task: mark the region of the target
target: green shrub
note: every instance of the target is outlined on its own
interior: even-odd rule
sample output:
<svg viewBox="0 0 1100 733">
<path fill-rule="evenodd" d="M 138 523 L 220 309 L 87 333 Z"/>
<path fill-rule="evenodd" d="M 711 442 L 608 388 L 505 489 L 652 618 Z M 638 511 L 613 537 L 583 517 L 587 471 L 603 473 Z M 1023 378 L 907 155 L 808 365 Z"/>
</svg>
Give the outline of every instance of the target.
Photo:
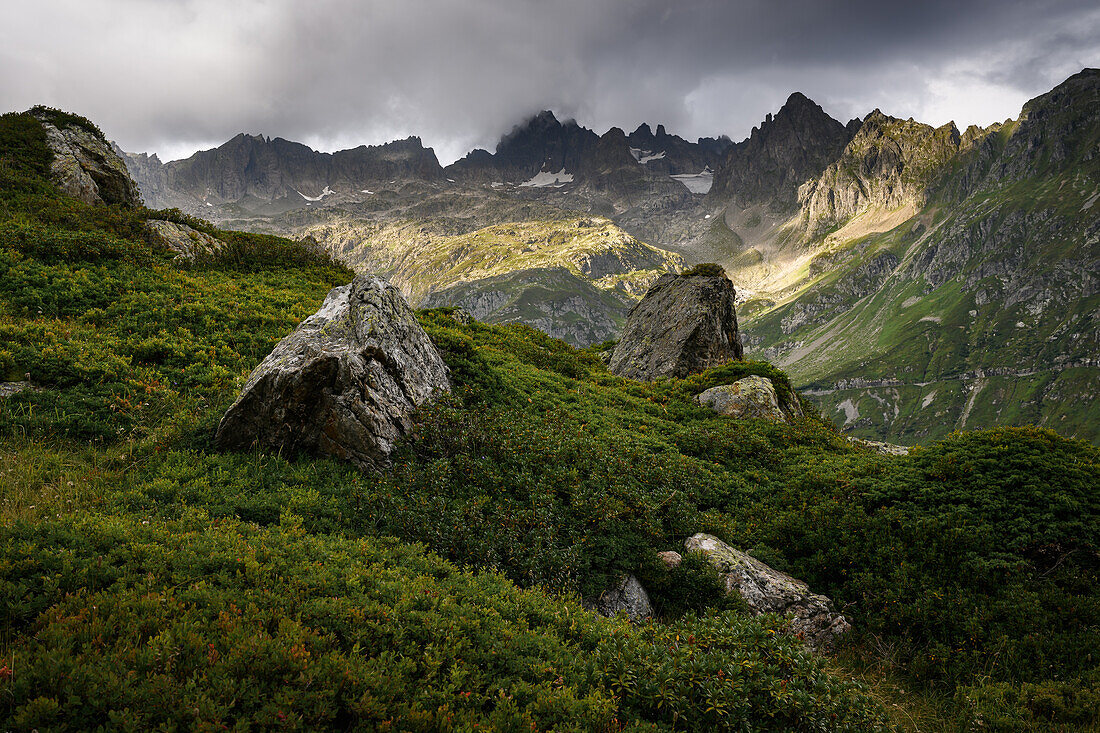
<svg viewBox="0 0 1100 733">
<path fill-rule="evenodd" d="M 747 614 L 748 608 L 739 597 L 726 596 L 725 582 L 702 553 L 691 552 L 682 555 L 681 564 L 670 570 L 655 556 L 638 573 L 639 580 L 646 589 L 654 609 L 664 619 L 670 620 L 679 619 L 689 612 L 702 614 L 709 609 L 734 609 Z"/>
<path fill-rule="evenodd" d="M 715 263 L 700 263 L 683 272 L 681 276 L 694 277 L 724 277 L 727 276 L 723 267 Z"/>
<path fill-rule="evenodd" d="M 167 524 L 98 516 L 0 528 L 0 590 L 7 632 L 17 635 L 6 651 L 0 682 L 0 717 L 16 729 L 287 727 L 450 730 L 471 728 L 593 730 L 661 724 L 680 729 L 766 730 L 883 728 L 881 710 L 856 687 L 832 678 L 770 619 L 716 616 L 671 627 L 636 627 L 584 613 L 576 602 L 519 590 L 496 574 L 468 574 L 416 548 L 383 540 L 356 540 L 306 533 L 289 514 L 280 527 L 262 530 L 237 521 L 212 522 L 199 511 Z"/>
</svg>

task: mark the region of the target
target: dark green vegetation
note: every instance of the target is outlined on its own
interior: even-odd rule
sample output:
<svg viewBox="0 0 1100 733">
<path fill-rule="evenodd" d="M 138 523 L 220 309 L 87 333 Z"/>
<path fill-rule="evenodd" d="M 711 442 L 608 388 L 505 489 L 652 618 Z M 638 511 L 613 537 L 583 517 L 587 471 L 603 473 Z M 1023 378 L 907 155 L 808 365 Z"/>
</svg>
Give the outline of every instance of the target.
<svg viewBox="0 0 1100 733">
<path fill-rule="evenodd" d="M 702 276 L 717 277 L 726 275 L 725 270 L 719 265 L 715 263 L 702 263 L 694 266 L 682 273 L 685 276 Z"/>
<path fill-rule="evenodd" d="M 799 648 L 774 617 L 748 618 L 720 596 L 717 579 L 693 556 L 672 573 L 657 565 L 655 551 L 678 548 L 692 532 L 709 531 L 831 594 L 856 627 L 840 659 L 870 658 L 873 675 L 895 676 L 929 702 L 931 726 L 1082 729 L 1100 723 L 1100 596 L 1097 592 L 1100 464 L 1095 447 L 1034 428 L 958 434 L 898 460 L 855 450 L 817 418 L 790 425 L 721 419 L 691 400 L 701 390 L 754 373 L 775 379 L 782 401 L 797 399 L 784 375 L 766 363 L 734 363 L 688 379 L 642 384 L 610 376 L 594 351 L 578 351 L 529 327 L 460 324 L 444 309 L 421 312 L 422 322 L 452 369 L 455 393 L 424 412 L 418 432 L 398 450 L 391 476 L 368 476 L 333 461 L 212 450 L 212 431 L 248 371 L 350 272 L 285 240 L 206 230 L 232 243 L 226 253 L 183 267 L 145 240 L 140 223 L 151 211 L 88 207 L 55 194 L 44 180 L 40 142 L 23 115 L 0 117 L 0 358 L 9 379 L 29 372 L 36 387 L 0 403 L 0 729 L 359 726 L 371 729 L 652 729 L 873 730 L 910 719 Z M 635 572 L 652 592 L 661 619 L 638 627 L 581 611 L 576 595 L 598 590 L 619 572 Z"/>
</svg>

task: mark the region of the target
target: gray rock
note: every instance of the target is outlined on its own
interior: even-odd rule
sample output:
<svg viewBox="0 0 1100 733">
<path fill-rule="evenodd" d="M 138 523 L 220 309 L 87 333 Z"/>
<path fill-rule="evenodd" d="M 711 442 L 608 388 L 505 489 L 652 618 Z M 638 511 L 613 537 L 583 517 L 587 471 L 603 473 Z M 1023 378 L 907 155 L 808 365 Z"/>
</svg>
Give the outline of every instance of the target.
<svg viewBox="0 0 1100 733">
<path fill-rule="evenodd" d="M 659 377 L 682 378 L 743 356 L 734 305 L 736 293 L 732 283 L 724 276 L 668 275 L 659 278 L 639 303 L 630 310 L 623 332 L 611 358 L 610 371 L 620 376 L 649 382 Z"/>
<path fill-rule="evenodd" d="M 51 121 L 51 116 L 48 112 L 31 110 L 42 125 L 47 137 L 47 143 L 54 156 L 50 169 L 51 178 L 64 193 L 91 204 L 121 204 L 133 206 L 142 204 L 137 186 L 130 177 L 126 165 L 111 144 L 91 130 L 79 125 L 57 126 Z"/>
<path fill-rule="evenodd" d="M 778 396 L 771 380 L 762 376 L 750 375 L 731 384 L 717 386 L 704 391 L 696 397 L 697 402 L 712 408 L 717 414 L 737 418 L 761 418 L 785 422 L 803 415 L 800 403 L 795 399 L 785 412 L 780 406 Z"/>
<path fill-rule="evenodd" d="M 601 593 L 599 597 L 590 599 L 584 599 L 582 605 L 605 616 L 612 617 L 622 611 L 632 622 L 639 622 L 653 615 L 653 610 L 646 591 L 635 576 L 631 575 L 622 578 L 615 587 Z"/>
<path fill-rule="evenodd" d="M 666 568 L 670 570 L 679 567 L 682 562 L 682 556 L 678 553 L 674 551 L 665 551 L 657 553 L 658 558 Z"/>
<path fill-rule="evenodd" d="M 862 439 L 846 435 L 846 439 L 856 447 L 864 448 L 882 455 L 893 456 L 904 456 L 909 454 L 909 447 L 878 441 Z"/>
<path fill-rule="evenodd" d="M 0 382 L 0 399 L 6 399 L 27 390 L 36 391 L 41 391 L 32 385 L 30 381 L 16 381 L 14 382 Z"/>
<path fill-rule="evenodd" d="M 301 323 L 295 332 L 283 339 L 249 377 L 237 401 L 229 409 L 218 428 L 216 442 L 222 448 L 246 448 L 253 445 L 288 452 L 307 452 L 347 459 L 360 468 L 380 470 L 388 466 L 394 443 L 411 430 L 414 409 L 450 388 L 446 365 L 397 289 L 380 278 L 359 275 L 352 283 L 332 289 L 319 311 Z"/>
<path fill-rule="evenodd" d="M 830 599 L 825 596 L 812 593 L 805 583 L 770 567 L 747 554 L 731 547 L 711 535 L 700 533 L 689 538 L 685 543 L 686 550 L 702 552 L 725 580 L 727 593 L 738 593 L 755 614 L 774 613 L 789 617 L 791 631 L 803 640 L 810 649 L 816 651 L 829 649 L 837 637 L 851 629 L 845 617 L 835 612 Z"/>
<path fill-rule="evenodd" d="M 153 237 L 178 255 L 178 259 L 192 259 L 199 254 L 212 254 L 224 248 L 224 243 L 212 236 L 188 226 L 165 220 L 150 220 L 144 223 Z"/>
</svg>

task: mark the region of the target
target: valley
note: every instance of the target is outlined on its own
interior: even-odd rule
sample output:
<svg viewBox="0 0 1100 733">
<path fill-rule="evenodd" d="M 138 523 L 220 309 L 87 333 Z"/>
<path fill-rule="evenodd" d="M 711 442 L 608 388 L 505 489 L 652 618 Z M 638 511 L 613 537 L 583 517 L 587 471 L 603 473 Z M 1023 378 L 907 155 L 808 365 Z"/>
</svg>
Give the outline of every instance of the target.
<svg viewBox="0 0 1100 733">
<path fill-rule="evenodd" d="M 658 274 L 703 262 L 720 263 L 736 285 L 746 350 L 783 366 L 828 419 L 855 436 L 912 444 L 942 437 L 954 429 L 1037 423 L 1097 443 L 1100 429 L 1090 417 L 1100 396 L 1100 375 L 1093 360 L 1100 349 L 1100 175 L 1097 71 L 1085 70 L 1025 106 L 1017 120 L 963 131 L 894 118 L 878 110 L 843 124 L 798 92 L 740 143 L 718 136 L 691 142 L 644 124 L 629 135 L 616 127 L 601 135 L 542 111 L 503 137 L 494 153 L 479 149 L 444 168 L 418 138 L 327 155 L 284 140 L 240 135 L 219 148 L 166 164 L 142 154 L 125 158 L 149 205 L 176 208 L 226 227 L 312 240 L 360 272 L 375 272 L 393 280 L 413 305 L 459 305 L 487 322 L 524 322 L 580 347 L 616 338 L 628 310 Z M 891 387 L 853 386 L 861 380 L 890 381 Z"/>
</svg>

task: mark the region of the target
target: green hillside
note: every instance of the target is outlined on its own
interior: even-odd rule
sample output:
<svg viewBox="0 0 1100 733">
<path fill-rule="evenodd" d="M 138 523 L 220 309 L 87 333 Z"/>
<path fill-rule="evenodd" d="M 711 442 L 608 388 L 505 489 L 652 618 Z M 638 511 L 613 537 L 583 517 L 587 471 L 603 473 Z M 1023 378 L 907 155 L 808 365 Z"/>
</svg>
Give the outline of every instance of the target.
<svg viewBox="0 0 1100 733">
<path fill-rule="evenodd" d="M 883 212 L 865 211 L 845 226 L 859 235 L 844 237 L 845 228 L 826 237 L 800 280 L 775 303 L 750 304 L 745 321 L 755 347 L 774 358 L 818 403 L 824 415 L 855 435 L 912 444 L 943 437 L 958 428 L 1037 424 L 1070 436 L 1100 443 L 1100 424 L 1094 418 L 1100 393 L 1100 278 L 1100 159 L 1094 154 L 1100 141 L 1100 73 L 1089 69 L 1026 105 L 1018 122 L 965 133 L 954 157 L 946 157 L 935 139 L 908 152 L 922 185 L 919 210 L 910 202 L 899 223 Z M 858 232 L 860 216 L 893 222 L 884 231 Z"/>
<path fill-rule="evenodd" d="M 577 349 L 527 326 L 460 322 L 447 308 L 421 311 L 418 317 L 452 369 L 453 395 L 422 411 L 417 432 L 396 450 L 393 472 L 379 477 L 309 456 L 217 452 L 213 430 L 250 370 L 351 271 L 306 246 L 269 236 L 225 232 L 190 220 L 228 245 L 218 254 L 183 263 L 147 238 L 142 221 L 175 214 L 120 206 L 92 207 L 60 195 L 46 179 L 50 155 L 38 123 L 25 114 L 0 116 L 0 362 L 5 380 L 31 383 L 0 403 L 0 728 L 13 730 L 323 728 L 382 730 L 966 730 L 1091 729 L 1100 724 L 1099 455 L 1096 448 L 1040 428 L 1003 428 L 950 435 L 898 459 L 856 449 L 815 416 L 792 425 L 720 418 L 692 400 L 703 389 L 755 373 L 773 378 L 784 401 L 797 399 L 785 375 L 764 362 L 732 363 L 683 380 L 637 383 L 610 375 L 595 352 Z M 715 535 L 829 594 L 855 627 L 835 657 L 811 657 L 774 616 L 751 617 L 722 596 L 719 579 L 696 557 L 670 572 L 655 557 L 701 530 Z M 654 599 L 658 617 L 639 626 L 590 614 L 578 602 L 626 571 L 637 575 Z"/>
</svg>

